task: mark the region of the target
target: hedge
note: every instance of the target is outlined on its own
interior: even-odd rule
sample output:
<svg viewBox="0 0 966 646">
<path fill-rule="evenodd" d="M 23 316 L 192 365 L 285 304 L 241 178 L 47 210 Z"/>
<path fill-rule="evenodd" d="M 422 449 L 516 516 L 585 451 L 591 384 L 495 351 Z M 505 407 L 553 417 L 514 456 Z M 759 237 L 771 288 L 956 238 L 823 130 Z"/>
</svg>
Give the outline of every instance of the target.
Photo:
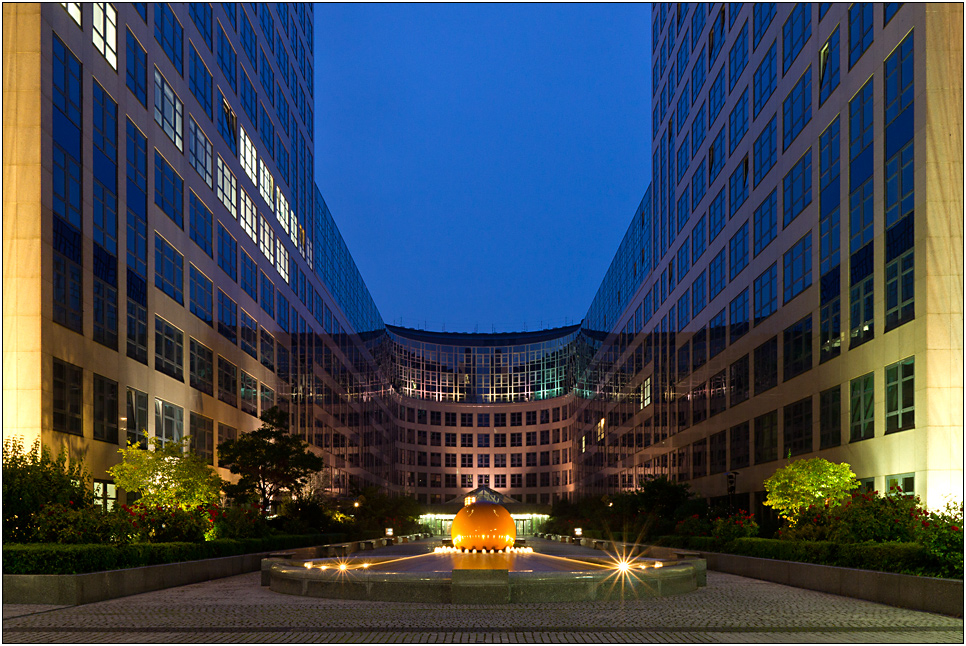
<svg viewBox="0 0 966 646">
<path fill-rule="evenodd" d="M 77 574 L 222 557 L 343 542 L 345 534 L 317 534 L 312 535 L 282 535 L 263 538 L 223 539 L 197 543 L 180 542 L 168 543 L 144 543 L 113 546 L 97 544 L 66 545 L 58 544 L 4 544 L 3 549 L 3 574 Z"/>
<path fill-rule="evenodd" d="M 748 556 L 888 572 L 937 576 L 942 570 L 941 565 L 921 544 L 889 542 L 837 543 L 825 541 L 793 541 L 757 538 L 740 538 L 728 544 L 724 552 Z"/>
</svg>

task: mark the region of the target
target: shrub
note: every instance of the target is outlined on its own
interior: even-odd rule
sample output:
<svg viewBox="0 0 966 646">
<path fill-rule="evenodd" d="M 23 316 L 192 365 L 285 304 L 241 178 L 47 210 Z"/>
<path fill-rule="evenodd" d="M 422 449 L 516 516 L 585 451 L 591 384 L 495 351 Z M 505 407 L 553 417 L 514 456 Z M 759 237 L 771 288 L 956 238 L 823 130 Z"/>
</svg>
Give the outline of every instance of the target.
<svg viewBox="0 0 966 646">
<path fill-rule="evenodd" d="M 80 544 L 91 543 L 118 544 L 131 542 L 133 538 L 133 529 L 130 521 L 116 513 L 106 513 L 97 508 L 87 508 L 75 509 L 71 506 L 55 504 L 43 507 L 31 516 L 31 531 L 28 538 L 28 542 L 43 543 Z"/>
<path fill-rule="evenodd" d="M 677 535 L 692 536 L 708 536 L 711 532 L 711 524 L 707 519 L 699 517 L 698 513 L 678 521 L 673 532 Z"/>
<path fill-rule="evenodd" d="M 755 536 L 759 530 L 753 514 L 748 513 L 743 510 L 739 510 L 738 512 L 729 516 L 717 518 L 712 522 L 711 531 L 713 538 L 717 541 L 719 545 L 725 545 L 738 538 L 749 537 Z"/>
<path fill-rule="evenodd" d="M 828 539 L 841 543 L 864 542 L 912 542 L 917 540 L 920 532 L 922 518 L 926 513 L 920 508 L 918 497 L 898 495 L 880 496 L 877 491 L 870 493 L 855 493 L 848 502 L 829 513 Z"/>
<path fill-rule="evenodd" d="M 32 513 L 44 506 L 57 504 L 78 509 L 91 507 L 94 501 L 90 475 L 81 463 L 68 459 L 67 450 L 63 448 L 56 459 L 52 457 L 49 449 L 40 445 L 39 441 L 34 442 L 29 452 L 24 450 L 21 437 L 4 438 L 2 452 L 3 542 L 30 540 L 30 521 Z"/>
<path fill-rule="evenodd" d="M 344 535 L 336 534 L 316 535 L 292 536 L 281 535 L 273 537 L 214 541 L 195 543 L 132 544 L 115 546 L 94 544 L 72 545 L 46 544 L 6 544 L 3 549 L 3 574 L 75 574 L 144 566 L 253 553 L 274 551 L 334 543 L 344 540 Z"/>
<path fill-rule="evenodd" d="M 921 522 L 921 542 L 925 550 L 937 563 L 941 576 L 962 579 L 964 571 L 963 530 L 964 510 L 963 503 L 959 501 L 958 505 L 950 503 L 941 511 L 930 512 Z"/>
<path fill-rule="evenodd" d="M 793 524 L 800 510 L 809 506 L 834 505 L 858 486 L 858 480 L 848 464 L 835 464 L 821 458 L 797 460 L 778 470 L 763 483 L 768 495 L 764 504 L 777 510 L 781 516 Z"/>
<path fill-rule="evenodd" d="M 262 538 L 268 535 L 271 531 L 265 518 L 260 512 L 260 506 L 256 503 L 246 506 L 235 506 L 223 508 L 213 507 L 209 508 L 208 513 L 210 525 L 205 535 L 206 539 Z"/>
</svg>

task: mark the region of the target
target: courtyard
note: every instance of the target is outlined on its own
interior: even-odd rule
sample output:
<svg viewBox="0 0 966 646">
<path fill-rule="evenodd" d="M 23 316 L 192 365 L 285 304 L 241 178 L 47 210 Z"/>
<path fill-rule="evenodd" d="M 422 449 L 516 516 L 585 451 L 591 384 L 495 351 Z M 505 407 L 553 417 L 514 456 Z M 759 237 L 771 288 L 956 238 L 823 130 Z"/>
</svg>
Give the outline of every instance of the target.
<svg viewBox="0 0 966 646">
<path fill-rule="evenodd" d="M 259 572 L 75 607 L 3 604 L 3 641 L 26 643 L 285 643 L 630 643 L 685 642 L 831 643 L 964 642 L 964 620 L 904 609 L 717 572 L 707 572 L 707 586 L 685 595 L 620 602 L 495 605 L 437 605 L 411 601 L 371 602 L 308 598 L 278 594 L 261 585 Z"/>
</svg>

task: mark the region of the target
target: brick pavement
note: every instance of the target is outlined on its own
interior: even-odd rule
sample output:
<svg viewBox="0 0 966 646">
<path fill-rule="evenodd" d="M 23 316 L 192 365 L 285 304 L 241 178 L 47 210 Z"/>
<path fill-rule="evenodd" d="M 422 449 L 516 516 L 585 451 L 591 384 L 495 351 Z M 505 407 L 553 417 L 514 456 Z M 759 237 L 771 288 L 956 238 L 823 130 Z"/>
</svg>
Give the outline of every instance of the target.
<svg viewBox="0 0 966 646">
<path fill-rule="evenodd" d="M 903 609 L 716 572 L 708 572 L 708 586 L 685 596 L 617 602 L 465 606 L 332 600 L 281 595 L 260 586 L 258 572 L 76 607 L 3 605 L 3 642 L 141 643 L 368 643 L 536 643 L 783 642 L 866 643 L 897 642 L 964 643 L 964 620 Z M 386 549 L 409 553 L 425 550 L 424 544 Z M 577 546 L 560 546 L 559 553 L 575 553 Z"/>
</svg>

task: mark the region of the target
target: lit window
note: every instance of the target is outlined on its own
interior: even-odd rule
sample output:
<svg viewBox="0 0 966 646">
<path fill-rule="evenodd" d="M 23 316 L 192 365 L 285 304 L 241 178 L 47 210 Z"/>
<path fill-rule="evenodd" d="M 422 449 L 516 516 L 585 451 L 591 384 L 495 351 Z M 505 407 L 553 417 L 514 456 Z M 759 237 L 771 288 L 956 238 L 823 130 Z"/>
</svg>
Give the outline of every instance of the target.
<svg viewBox="0 0 966 646">
<path fill-rule="evenodd" d="M 81 13 L 81 3 L 69 2 L 71 3 L 60 3 L 63 8 L 67 11 L 71 18 L 75 21 L 78 26 L 81 26 L 82 22 Z"/>
<path fill-rule="evenodd" d="M 240 126 L 239 129 L 240 155 L 240 159 L 243 169 L 255 186 L 258 186 L 258 174 L 257 151 L 252 141 L 248 136 L 244 128 Z"/>
<path fill-rule="evenodd" d="M 244 190 L 239 191 L 241 205 L 239 221 L 240 220 L 242 228 L 253 242 L 258 242 L 258 222 L 256 209 L 254 203 Z"/>
<path fill-rule="evenodd" d="M 175 143 L 179 150 L 183 150 L 183 104 L 157 68 L 155 68 L 155 103 L 154 118 L 156 123 L 160 125 L 169 138 Z"/>
<path fill-rule="evenodd" d="M 279 274 L 286 283 L 289 279 L 289 255 L 286 248 L 284 247 L 283 238 L 280 237 L 276 239 L 276 258 L 275 262 L 276 268 Z"/>
<path fill-rule="evenodd" d="M 95 47 L 107 60 L 113 69 L 117 70 L 117 11 L 111 3 L 93 3 L 93 22 L 92 39 Z M 79 15 L 75 20 L 80 24 Z"/>
<path fill-rule="evenodd" d="M 222 202 L 232 217 L 237 218 L 237 187 L 235 178 L 228 168 L 219 154 L 217 166 L 217 178 L 216 191 L 218 199 Z"/>
</svg>

